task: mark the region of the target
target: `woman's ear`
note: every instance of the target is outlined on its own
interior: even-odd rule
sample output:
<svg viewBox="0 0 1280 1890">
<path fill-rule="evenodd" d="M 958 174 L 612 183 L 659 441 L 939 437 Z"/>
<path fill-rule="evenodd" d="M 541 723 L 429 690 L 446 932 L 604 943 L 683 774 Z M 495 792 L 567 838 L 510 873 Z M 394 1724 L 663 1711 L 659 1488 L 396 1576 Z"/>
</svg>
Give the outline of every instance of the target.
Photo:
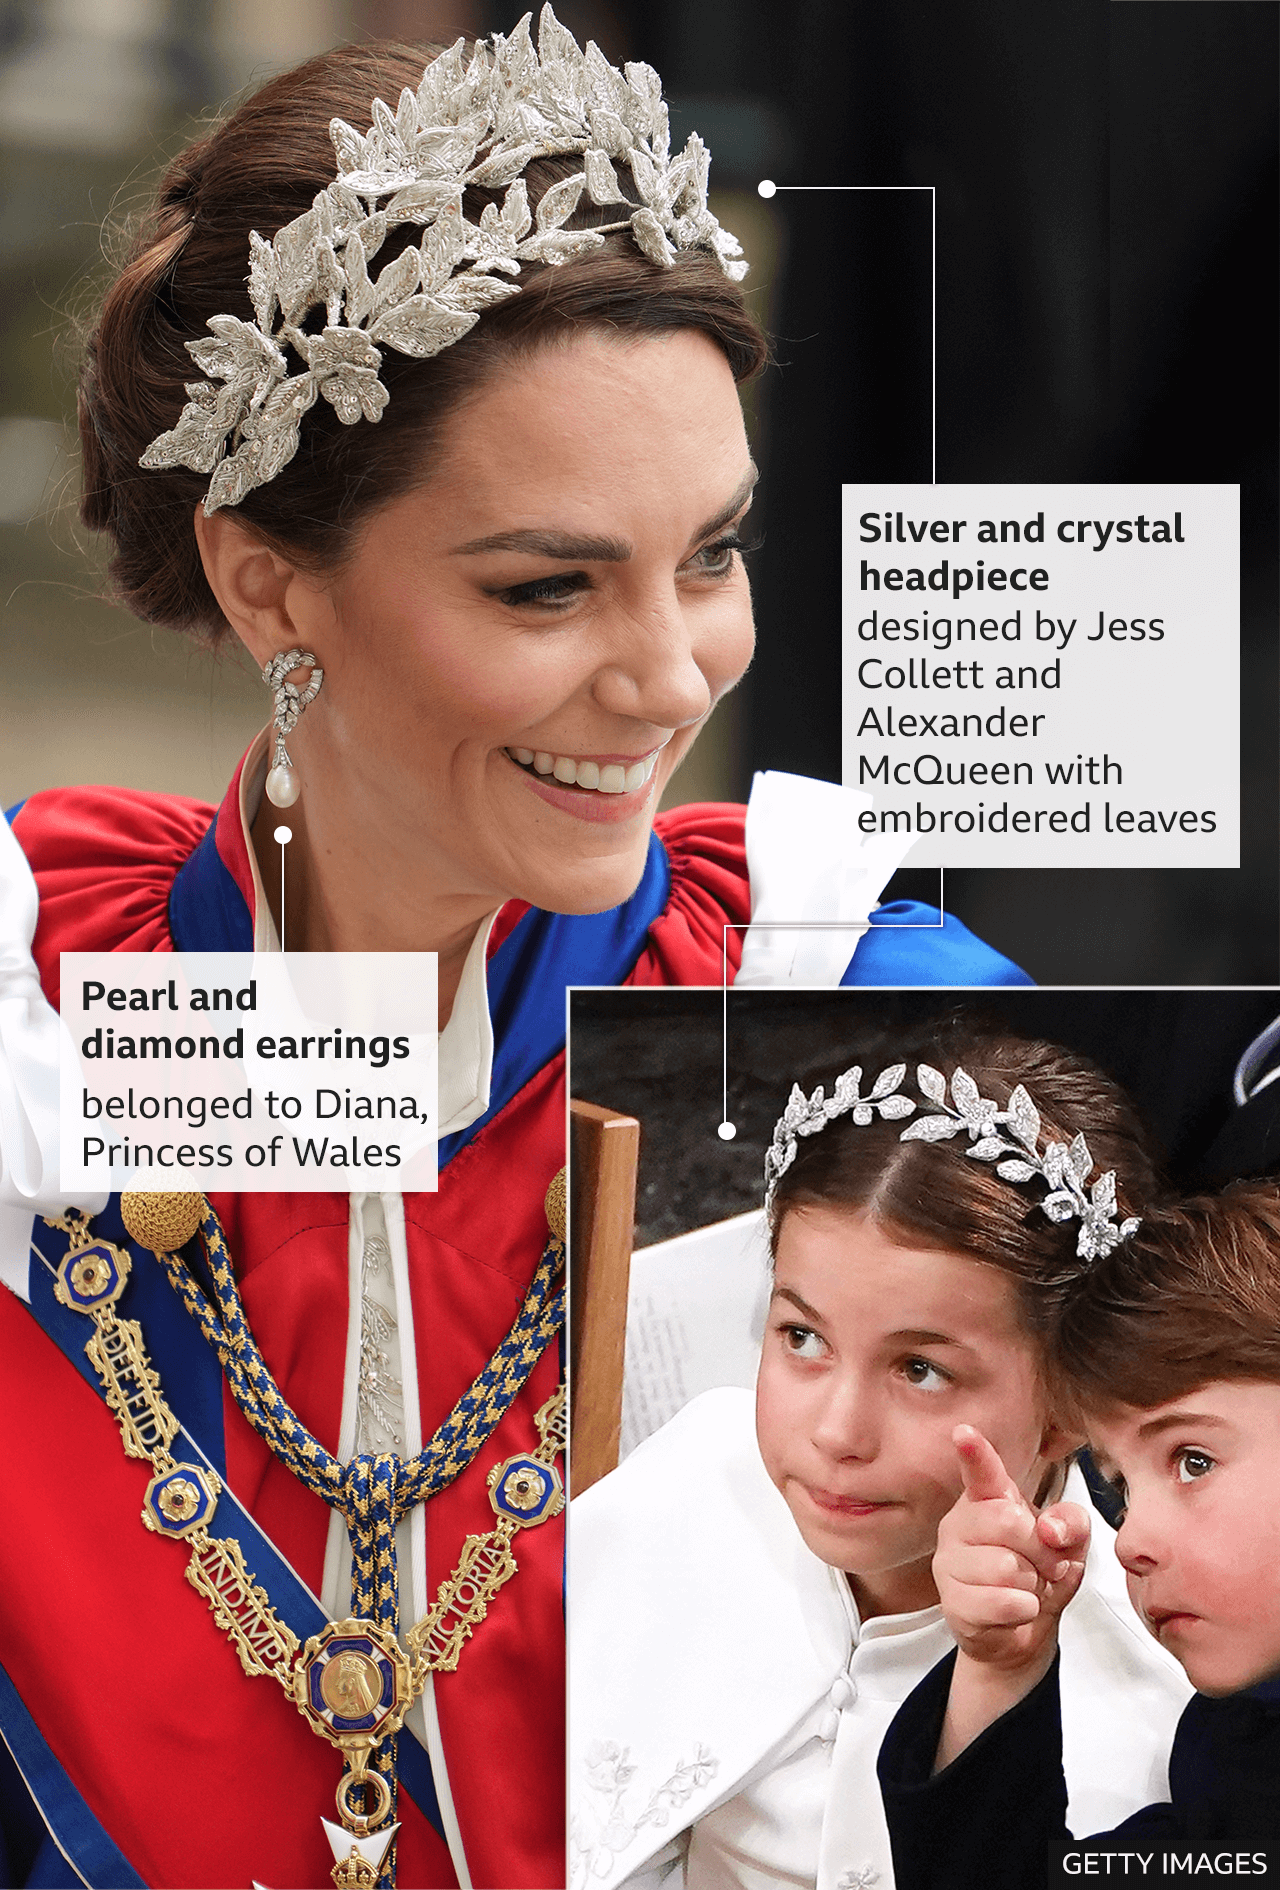
<svg viewBox="0 0 1280 1890">
<path fill-rule="evenodd" d="M 333 621 L 333 606 L 324 588 L 223 509 L 207 517 L 199 504 L 195 512 L 195 532 L 205 575 L 226 620 L 260 669 L 266 666 L 277 653 L 301 645 L 314 648 Z"/>
</svg>

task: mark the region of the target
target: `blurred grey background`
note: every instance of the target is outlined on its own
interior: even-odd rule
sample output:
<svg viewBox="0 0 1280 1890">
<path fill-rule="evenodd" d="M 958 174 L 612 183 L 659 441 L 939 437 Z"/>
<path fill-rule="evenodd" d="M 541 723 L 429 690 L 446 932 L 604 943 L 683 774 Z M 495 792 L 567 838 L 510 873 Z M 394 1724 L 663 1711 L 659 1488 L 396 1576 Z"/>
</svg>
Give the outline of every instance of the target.
<svg viewBox="0 0 1280 1890">
<path fill-rule="evenodd" d="M 1280 4 L 1196 0 L 1053 0 L 792 0 L 561 0 L 560 17 L 614 60 L 646 58 L 664 74 L 677 138 L 696 126 L 712 148 L 716 211 L 747 247 L 755 302 L 776 340 L 778 365 L 750 395 L 750 419 L 765 480 L 751 528 L 766 541 L 750 560 L 761 647 L 748 681 L 720 710 L 667 799 L 744 798 L 754 768 L 779 767 L 839 779 L 839 483 L 930 477 L 928 194 L 796 192 L 761 201 L 756 182 L 936 186 L 938 230 L 938 477 L 942 480 L 1224 480 L 1242 484 L 1243 864 L 1238 872 L 967 872 L 947 875 L 948 905 L 1042 983 L 1253 983 L 1280 981 L 1280 719 L 1277 714 L 1277 122 Z M 44 784 L 99 780 L 218 798 L 241 747 L 264 718 L 265 691 L 231 656 L 215 659 L 104 604 L 100 555 L 74 522 L 73 322 L 101 271 L 101 225 L 144 198 L 147 181 L 206 115 L 260 79 L 344 38 L 436 39 L 512 28 L 523 8 L 503 0 L 0 0 L 0 795 L 5 806 Z M 905 872 L 892 890 L 936 896 L 937 876 Z"/>
</svg>

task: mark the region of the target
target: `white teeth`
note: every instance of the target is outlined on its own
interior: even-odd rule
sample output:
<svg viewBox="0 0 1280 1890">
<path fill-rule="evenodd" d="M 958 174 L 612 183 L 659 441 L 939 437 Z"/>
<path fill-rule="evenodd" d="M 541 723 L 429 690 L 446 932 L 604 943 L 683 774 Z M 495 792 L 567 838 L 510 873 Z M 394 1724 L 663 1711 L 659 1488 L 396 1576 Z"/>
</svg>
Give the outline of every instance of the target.
<svg viewBox="0 0 1280 1890">
<path fill-rule="evenodd" d="M 554 756 L 546 751 L 534 751 L 521 747 L 512 747 L 507 751 L 516 762 L 563 784 L 610 794 L 618 794 L 636 791 L 650 779 L 656 765 L 658 750 L 644 759 L 628 765 L 617 763 L 600 764 L 567 756 Z"/>
</svg>

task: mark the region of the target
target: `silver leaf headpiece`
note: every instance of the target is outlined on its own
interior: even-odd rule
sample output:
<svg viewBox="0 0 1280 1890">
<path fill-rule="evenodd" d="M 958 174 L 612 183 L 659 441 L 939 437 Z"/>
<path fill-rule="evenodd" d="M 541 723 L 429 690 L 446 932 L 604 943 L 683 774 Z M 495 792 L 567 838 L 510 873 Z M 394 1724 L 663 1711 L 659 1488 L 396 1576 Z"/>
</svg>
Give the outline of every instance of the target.
<svg viewBox="0 0 1280 1890">
<path fill-rule="evenodd" d="M 917 1066 L 916 1081 L 922 1096 L 941 1113 L 919 1114 L 901 1133 L 899 1139 L 938 1142 L 967 1131 L 972 1145 L 964 1151 L 969 1158 L 996 1164 L 995 1173 L 1014 1185 L 1041 1178 L 1050 1190 L 1038 1204 L 1052 1223 L 1080 1220 L 1076 1253 L 1088 1263 L 1103 1257 L 1141 1226 L 1136 1216 L 1117 1223 L 1115 1171 L 1104 1171 L 1088 1186 L 1094 1163 L 1083 1135 L 1077 1134 L 1070 1144 L 1050 1141 L 1039 1149 L 1040 1116 L 1024 1086 L 1016 1085 L 1005 1108 L 981 1096 L 977 1085 L 963 1068 L 956 1068 L 950 1080 L 950 1102 L 946 1076 L 924 1063 Z M 833 1094 L 827 1098 L 821 1085 L 809 1097 L 795 1084 L 765 1159 L 766 1207 L 771 1206 L 778 1182 L 795 1160 L 798 1137 L 815 1135 L 839 1116 L 849 1115 L 859 1127 L 871 1123 L 877 1113 L 884 1120 L 901 1120 L 916 1114 L 917 1102 L 899 1092 L 908 1066 L 898 1063 L 879 1074 L 865 1097 L 861 1094 L 862 1068 L 857 1065 L 837 1077 Z"/>
<path fill-rule="evenodd" d="M 615 70 L 591 41 L 584 52 L 546 4 L 534 50 L 528 14 L 510 35 L 495 35 L 466 59 L 462 39 L 427 66 L 416 92 L 404 88 L 395 112 L 376 98 L 366 136 L 336 118 L 330 128 L 338 163 L 338 177 L 269 242 L 252 232 L 248 283 L 257 323 L 222 314 L 208 319 L 212 336 L 184 344 L 206 378 L 186 385 L 188 401 L 175 427 L 152 442 L 139 463 L 154 470 L 181 466 L 213 475 L 203 504 L 206 516 L 273 479 L 297 452 L 301 418 L 321 395 L 346 425 L 380 418 L 389 396 L 378 376 L 383 348 L 425 359 L 465 336 L 486 309 L 520 291 L 514 278 L 526 263 L 562 264 L 601 245 L 607 232 L 628 229 L 642 252 L 656 264 L 672 267 L 680 250 L 707 248 L 734 281 L 747 273 L 740 245 L 714 218 L 707 206 L 709 154 L 696 133 L 672 156 L 660 77 L 643 62 Z M 580 154 L 583 170 L 551 186 L 532 209 L 522 173 L 534 158 Z M 373 276 L 368 267 L 395 224 L 422 226 L 424 235 Z M 584 192 L 596 206 L 623 205 L 625 216 L 592 229 L 564 229 Z M 502 206 L 488 204 L 475 225 L 463 216 L 463 193 L 471 188 L 505 189 Z M 615 163 L 628 165 L 638 208 L 619 189 Z M 301 325 L 318 306 L 326 311 L 322 332 L 306 332 Z M 306 366 L 291 374 L 286 345 Z"/>
</svg>

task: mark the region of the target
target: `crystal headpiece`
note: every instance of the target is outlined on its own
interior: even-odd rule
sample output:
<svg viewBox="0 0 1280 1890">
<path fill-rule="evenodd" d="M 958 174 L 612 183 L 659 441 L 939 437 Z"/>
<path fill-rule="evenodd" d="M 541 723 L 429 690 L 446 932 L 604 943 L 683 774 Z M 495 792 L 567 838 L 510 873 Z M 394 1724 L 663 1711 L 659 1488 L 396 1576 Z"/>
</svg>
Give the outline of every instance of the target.
<svg viewBox="0 0 1280 1890">
<path fill-rule="evenodd" d="M 739 242 L 721 228 L 707 207 L 708 151 L 695 133 L 673 157 L 659 75 L 643 62 L 615 70 L 591 41 L 584 52 L 546 4 L 534 50 L 528 14 L 510 35 L 496 35 L 466 58 L 462 39 L 428 65 L 416 92 L 404 88 L 395 114 L 380 98 L 372 102 L 373 125 L 364 137 L 339 118 L 331 126 L 338 177 L 269 242 L 252 232 L 248 283 L 256 324 L 226 314 L 209 318 L 212 336 L 184 344 L 207 379 L 187 384 L 188 401 L 176 426 L 156 439 L 139 461 L 147 469 L 186 468 L 213 475 L 203 506 L 207 515 L 275 478 L 298 450 L 300 420 L 321 394 L 345 424 L 381 418 L 389 393 L 378 377 L 384 347 L 415 357 L 432 357 L 465 336 L 485 309 L 520 291 L 514 277 L 526 263 L 562 264 L 601 245 L 607 233 L 626 229 L 653 263 L 672 267 L 678 251 L 707 248 L 734 281 L 747 273 Z M 522 173 L 534 158 L 581 155 L 582 170 L 548 188 L 532 209 Z M 392 227 L 406 222 L 424 228 L 421 244 L 408 246 L 373 278 L 368 267 Z M 564 229 L 584 192 L 596 206 L 622 205 L 626 215 L 591 229 Z M 502 205 L 488 204 L 475 225 L 463 216 L 463 193 L 471 188 L 506 189 Z M 615 163 L 627 163 L 638 207 L 620 190 Z M 308 313 L 322 305 L 326 324 L 318 334 L 303 331 Z M 291 374 L 285 345 L 306 365 Z"/>
<path fill-rule="evenodd" d="M 972 1145 L 964 1151 L 969 1158 L 996 1164 L 996 1175 L 1013 1184 L 1042 1179 L 1050 1190 L 1038 1204 L 1052 1223 L 1080 1220 L 1076 1253 L 1089 1263 L 1103 1257 L 1140 1227 L 1136 1216 L 1116 1223 L 1115 1171 L 1105 1171 L 1086 1189 L 1094 1164 L 1083 1135 L 1077 1134 L 1070 1144 L 1051 1141 L 1039 1149 L 1040 1116 L 1024 1086 L 1015 1086 L 1004 1109 L 981 1096 L 977 1085 L 963 1068 L 955 1068 L 949 1083 L 943 1073 L 924 1063 L 917 1066 L 916 1079 L 921 1095 L 941 1113 L 918 1115 L 901 1133 L 899 1140 L 942 1141 L 967 1131 Z M 870 1124 L 877 1113 L 884 1120 L 901 1120 L 916 1113 L 917 1102 L 900 1092 L 907 1066 L 898 1063 L 879 1074 L 865 1097 L 860 1092 L 863 1070 L 857 1065 L 837 1077 L 833 1094 L 827 1099 L 820 1084 L 808 1098 L 795 1083 L 765 1158 L 766 1207 L 771 1206 L 778 1182 L 796 1157 L 798 1137 L 815 1135 L 836 1118 L 848 1114 L 859 1127 Z"/>
</svg>

